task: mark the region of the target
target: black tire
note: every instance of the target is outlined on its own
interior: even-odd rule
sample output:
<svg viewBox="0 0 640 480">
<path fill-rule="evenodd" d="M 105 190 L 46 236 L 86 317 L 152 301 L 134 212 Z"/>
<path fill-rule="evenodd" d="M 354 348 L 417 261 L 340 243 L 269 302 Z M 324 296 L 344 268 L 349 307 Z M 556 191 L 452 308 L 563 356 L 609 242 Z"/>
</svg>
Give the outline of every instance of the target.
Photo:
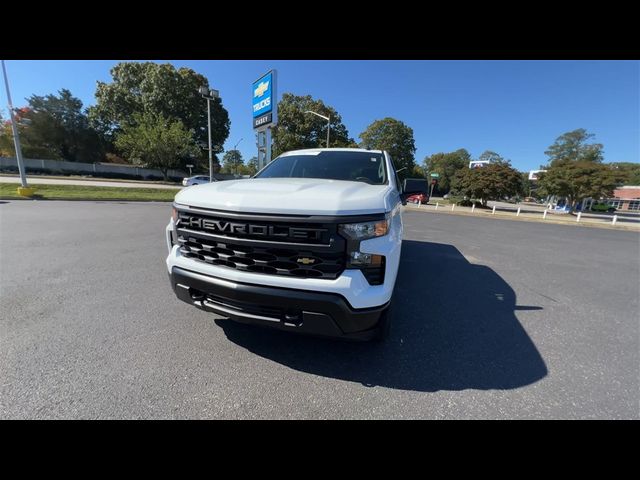
<svg viewBox="0 0 640 480">
<path fill-rule="evenodd" d="M 391 329 L 391 320 L 390 307 L 387 307 L 382 313 L 378 324 L 375 336 L 371 339 L 375 342 L 383 342 L 390 337 Z"/>
</svg>

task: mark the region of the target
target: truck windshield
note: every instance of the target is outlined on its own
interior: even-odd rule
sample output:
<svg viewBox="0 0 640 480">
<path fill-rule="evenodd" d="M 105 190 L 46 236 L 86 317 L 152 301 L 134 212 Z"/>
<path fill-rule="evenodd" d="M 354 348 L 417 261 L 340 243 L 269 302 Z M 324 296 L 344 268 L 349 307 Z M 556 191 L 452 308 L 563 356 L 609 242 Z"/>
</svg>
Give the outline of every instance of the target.
<svg viewBox="0 0 640 480">
<path fill-rule="evenodd" d="M 387 173 L 384 158 L 382 153 L 350 151 L 321 151 L 288 155 L 278 157 L 259 173 L 255 178 L 315 178 L 364 182 L 373 185 L 387 184 Z"/>
</svg>

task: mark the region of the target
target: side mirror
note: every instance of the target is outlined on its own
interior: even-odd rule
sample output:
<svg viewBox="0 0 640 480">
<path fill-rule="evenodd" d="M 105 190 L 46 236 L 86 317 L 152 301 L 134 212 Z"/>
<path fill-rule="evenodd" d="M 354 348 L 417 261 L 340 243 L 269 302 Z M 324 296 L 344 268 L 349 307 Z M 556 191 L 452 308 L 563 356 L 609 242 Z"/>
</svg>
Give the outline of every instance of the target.
<svg viewBox="0 0 640 480">
<path fill-rule="evenodd" d="M 404 179 L 403 185 L 402 192 L 400 196 L 403 205 L 406 205 L 407 198 L 413 195 L 423 194 L 428 197 L 429 193 L 427 181 L 422 179 Z"/>
</svg>

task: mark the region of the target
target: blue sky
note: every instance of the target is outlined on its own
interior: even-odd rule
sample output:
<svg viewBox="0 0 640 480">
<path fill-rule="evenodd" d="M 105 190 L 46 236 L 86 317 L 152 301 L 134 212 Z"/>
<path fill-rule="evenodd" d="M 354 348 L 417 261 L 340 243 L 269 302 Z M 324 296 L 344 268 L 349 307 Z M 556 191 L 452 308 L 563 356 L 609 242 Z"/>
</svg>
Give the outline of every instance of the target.
<svg viewBox="0 0 640 480">
<path fill-rule="evenodd" d="M 206 76 L 212 87 L 218 89 L 231 118 L 231 132 L 224 149 L 230 149 L 242 138 L 238 147 L 246 160 L 256 154 L 255 138 L 251 126 L 251 83 L 269 69 L 277 68 L 279 93 L 289 92 L 321 99 L 339 112 L 352 137 L 359 141 L 358 136 L 372 121 L 388 116 L 401 120 L 413 128 L 417 148 L 416 159 L 419 164 L 426 155 L 465 147 L 475 159 L 486 149 L 492 150 L 511 160 L 515 167 L 522 170 L 536 169 L 546 161 L 545 150 L 562 133 L 578 128 L 587 128 L 605 148 L 605 161 L 623 161 L 640 162 L 640 61 L 303 61 L 291 60 L 185 61 L 169 61 L 178 67 L 187 66 Z M 109 69 L 119 61 L 34 61 L 6 61 L 14 104 L 20 107 L 31 94 L 45 95 L 66 87 L 87 106 L 94 102 L 95 81 L 110 81 Z M 6 117 L 6 96 L 3 88 L 0 97 L 3 113 Z"/>
</svg>

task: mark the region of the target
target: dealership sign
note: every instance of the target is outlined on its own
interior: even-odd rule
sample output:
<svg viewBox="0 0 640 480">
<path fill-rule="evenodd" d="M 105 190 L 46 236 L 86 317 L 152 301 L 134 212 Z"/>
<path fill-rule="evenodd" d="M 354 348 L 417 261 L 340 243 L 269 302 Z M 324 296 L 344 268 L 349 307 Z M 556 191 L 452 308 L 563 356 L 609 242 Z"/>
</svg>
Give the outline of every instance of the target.
<svg viewBox="0 0 640 480">
<path fill-rule="evenodd" d="M 528 179 L 532 181 L 537 181 L 539 178 L 539 174 L 547 171 L 545 170 L 531 170 L 529 173 Z"/>
<path fill-rule="evenodd" d="M 470 161 L 469 166 L 470 169 L 479 168 L 486 166 L 490 164 L 490 161 Z"/>
<path fill-rule="evenodd" d="M 264 75 L 253 83 L 252 88 L 253 129 L 258 129 L 273 126 L 277 123 L 277 110 L 276 79 L 277 75 L 275 69 Z"/>
</svg>

